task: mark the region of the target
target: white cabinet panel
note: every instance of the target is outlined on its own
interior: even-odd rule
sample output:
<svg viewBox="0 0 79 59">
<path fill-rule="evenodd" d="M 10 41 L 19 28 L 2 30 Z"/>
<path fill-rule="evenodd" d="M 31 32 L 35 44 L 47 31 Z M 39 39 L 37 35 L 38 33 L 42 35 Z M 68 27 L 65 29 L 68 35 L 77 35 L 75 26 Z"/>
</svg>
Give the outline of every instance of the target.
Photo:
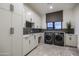
<svg viewBox="0 0 79 59">
<path fill-rule="evenodd" d="M 72 40 L 71 45 L 73 46 L 77 46 L 77 36 L 75 35 L 74 37 L 74 34 L 71 38 Z"/>
<path fill-rule="evenodd" d="M 0 9 L 3 9 L 11 11 L 10 10 L 10 3 L 0 3 Z"/>
<path fill-rule="evenodd" d="M 30 49 L 29 45 L 30 47 L 29 42 L 29 38 L 27 37 L 26 36 L 23 40 L 23 55 L 25 55 L 30 51 L 29 47 Z"/>
<path fill-rule="evenodd" d="M 24 36 L 23 43 L 23 55 L 25 55 L 33 49 L 38 45 L 38 35 L 36 34 L 28 34 L 31 36 L 25 37 Z"/>
<path fill-rule="evenodd" d="M 31 19 L 33 15 L 31 9 L 29 9 L 29 7 L 25 5 L 24 6 L 24 12 L 25 20 L 23 21 L 30 21 L 31 23 Z"/>
<path fill-rule="evenodd" d="M 66 34 L 65 37 L 65 45 L 72 46 L 78 47 L 77 46 L 77 36 L 73 34 Z"/>
<path fill-rule="evenodd" d="M 32 10 L 26 5 L 25 4 L 24 12 L 24 16 L 22 17 L 25 17 L 23 21 L 24 25 L 26 21 L 29 21 L 34 23 L 34 28 L 41 28 L 42 27 L 41 24 L 42 26 L 41 22 L 41 18 L 37 13 Z"/>
<path fill-rule="evenodd" d="M 34 44 L 34 35 L 33 34 L 29 34 L 29 36 L 24 38 L 23 41 L 23 55 L 25 55 L 29 52 L 35 47 Z"/>
<path fill-rule="evenodd" d="M 11 38 L 10 33 L 11 21 L 11 13 L 8 11 L 7 11 L 0 9 L 0 55 L 11 55 L 11 48 L 10 50 L 11 46 Z"/>
<path fill-rule="evenodd" d="M 44 43 L 44 33 L 41 33 L 41 42 L 39 43 Z"/>
<path fill-rule="evenodd" d="M 19 56 L 19 55 L 22 55 L 22 34 L 23 34 L 23 31 L 22 31 L 23 29 L 22 29 L 23 27 L 22 27 L 22 17 L 20 13 L 20 11 L 18 11 L 18 13 L 15 12 L 10 12 L 10 11 L 8 11 L 10 9 L 10 5 L 9 4 L 0 4 L 0 55 L 14 55 L 14 56 L 18 55 Z M 14 29 L 14 34 L 10 34 L 10 28 L 13 28 Z M 16 5 L 18 5 L 16 4 Z M 20 10 L 18 9 L 18 10 Z M 2 9 L 1 8 L 2 8 Z"/>
<path fill-rule="evenodd" d="M 65 37 L 65 45 L 71 45 L 71 40 L 69 39 L 70 37 L 71 36 L 67 35 Z"/>
<path fill-rule="evenodd" d="M 12 4 L 14 7 L 14 12 L 18 14 L 23 15 L 23 8 L 24 8 L 22 3 L 12 3 Z"/>
<path fill-rule="evenodd" d="M 37 43 L 38 40 L 38 38 L 37 34 L 34 34 L 34 48 L 38 45 L 38 41 Z"/>
<path fill-rule="evenodd" d="M 46 29 L 47 28 L 46 21 L 46 15 L 43 15 L 42 18 L 41 22 L 42 24 L 42 29 Z"/>
<path fill-rule="evenodd" d="M 31 51 L 35 46 L 34 45 L 35 40 L 34 42 L 34 35 L 32 33 L 32 36 L 30 38 L 30 47 Z"/>
<path fill-rule="evenodd" d="M 22 55 L 22 36 L 23 32 L 22 29 L 23 31 L 22 27 L 23 29 L 22 24 L 22 16 L 18 15 L 19 14 L 12 13 L 12 26 L 14 29 L 14 34 L 12 36 L 12 47 L 13 51 L 12 49 L 12 55 L 16 55 L 14 56 L 19 55 L 17 56 Z"/>
</svg>

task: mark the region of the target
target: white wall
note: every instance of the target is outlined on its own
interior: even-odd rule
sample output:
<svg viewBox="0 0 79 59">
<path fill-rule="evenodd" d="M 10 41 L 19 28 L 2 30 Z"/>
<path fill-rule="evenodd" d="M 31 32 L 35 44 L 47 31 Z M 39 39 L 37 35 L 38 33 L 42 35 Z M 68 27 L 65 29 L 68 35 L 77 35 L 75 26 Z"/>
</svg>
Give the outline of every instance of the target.
<svg viewBox="0 0 79 59">
<path fill-rule="evenodd" d="M 75 24 L 74 25 L 73 13 L 73 9 L 65 9 L 67 10 L 63 10 L 63 28 L 67 28 L 66 27 L 67 22 L 71 21 L 72 27 L 73 28 Z"/>
<path fill-rule="evenodd" d="M 78 36 L 78 42 L 77 40 L 78 44 L 78 48 L 79 50 L 79 5 L 77 5 L 74 9 L 74 15 L 73 13 L 74 17 L 75 27 L 75 34 L 77 34 Z"/>
<path fill-rule="evenodd" d="M 73 28 L 75 24 L 73 18 L 73 10 L 71 9 L 65 9 L 67 10 L 63 10 L 63 28 L 66 28 L 66 23 L 70 21 L 71 21 L 72 25 Z M 43 15 L 42 20 L 42 28 L 45 29 L 46 29 L 46 15 Z"/>
<path fill-rule="evenodd" d="M 43 15 L 42 18 L 42 29 L 46 29 L 46 15 Z"/>
<path fill-rule="evenodd" d="M 75 24 L 75 34 L 78 34 L 79 36 L 79 5 L 77 5 L 74 10 L 74 14 Z"/>
<path fill-rule="evenodd" d="M 74 31 L 75 33 L 78 37 L 77 46 L 79 50 L 79 5 L 77 5 L 71 9 L 69 9 L 63 10 L 63 28 L 66 28 L 66 23 L 69 21 L 71 21 L 72 27 L 76 30 Z"/>
</svg>

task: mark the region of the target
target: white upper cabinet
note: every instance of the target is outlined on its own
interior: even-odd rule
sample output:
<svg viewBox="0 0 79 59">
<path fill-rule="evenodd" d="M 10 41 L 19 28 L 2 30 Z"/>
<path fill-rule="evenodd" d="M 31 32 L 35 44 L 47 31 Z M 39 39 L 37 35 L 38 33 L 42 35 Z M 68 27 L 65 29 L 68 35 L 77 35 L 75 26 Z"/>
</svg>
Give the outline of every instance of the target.
<svg viewBox="0 0 79 59">
<path fill-rule="evenodd" d="M 34 13 L 33 12 L 32 18 L 32 22 L 36 23 L 35 24 L 34 28 L 41 28 L 41 17 L 38 15 Z"/>
<path fill-rule="evenodd" d="M 30 21 L 31 23 L 32 16 L 33 14 L 31 10 L 25 5 L 24 6 L 24 11 L 25 21 Z"/>
<path fill-rule="evenodd" d="M 18 14 L 23 15 L 23 4 L 21 3 L 12 3 L 12 4 L 14 7 L 14 12 Z"/>
<path fill-rule="evenodd" d="M 22 15 L 23 13 L 23 4 L 21 3 L 0 3 L 0 9 L 9 10 L 10 12 L 10 4 L 14 5 L 13 6 L 13 12 L 17 13 Z"/>
<path fill-rule="evenodd" d="M 42 29 L 46 29 L 47 28 L 46 23 L 46 15 L 43 15 L 42 18 L 41 23 L 42 23 L 41 27 L 42 25 Z"/>
<path fill-rule="evenodd" d="M 8 3 L 0 3 L 0 9 L 10 10 L 10 4 Z"/>
<path fill-rule="evenodd" d="M 39 15 L 26 5 L 24 5 L 23 16 L 24 17 L 23 21 L 23 25 L 24 25 L 26 21 L 29 21 L 35 24 L 34 25 L 33 27 L 36 28 L 41 28 L 41 17 Z"/>
</svg>

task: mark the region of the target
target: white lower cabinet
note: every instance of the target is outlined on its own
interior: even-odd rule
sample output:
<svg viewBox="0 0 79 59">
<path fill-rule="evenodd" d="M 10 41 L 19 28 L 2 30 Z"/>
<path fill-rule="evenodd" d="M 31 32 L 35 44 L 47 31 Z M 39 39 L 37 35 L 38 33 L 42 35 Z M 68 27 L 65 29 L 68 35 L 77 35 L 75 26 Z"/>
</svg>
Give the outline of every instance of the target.
<svg viewBox="0 0 79 59">
<path fill-rule="evenodd" d="M 38 44 L 38 34 L 35 34 L 34 37 L 34 46 L 37 46 Z"/>
<path fill-rule="evenodd" d="M 65 45 L 70 46 L 78 47 L 77 46 L 77 35 L 71 34 L 65 34 Z"/>
<path fill-rule="evenodd" d="M 30 43 L 29 41 L 30 45 L 30 48 L 28 49 L 32 50 L 34 47 L 34 37 L 33 33 L 30 37 Z"/>
<path fill-rule="evenodd" d="M 29 53 L 30 51 L 36 47 L 37 47 L 38 43 L 38 41 L 39 37 L 43 35 L 44 34 L 37 33 L 33 33 L 35 34 L 29 34 L 24 36 L 23 39 L 23 55 L 25 55 Z"/>
<path fill-rule="evenodd" d="M 42 36 L 41 40 L 41 43 L 44 43 L 44 33 L 41 33 L 41 38 Z"/>
<path fill-rule="evenodd" d="M 30 41 L 28 37 L 25 37 L 23 40 L 23 55 L 25 55 L 30 51 L 29 47 L 30 49 L 29 45 L 30 47 L 29 43 L 30 45 Z"/>
<path fill-rule="evenodd" d="M 24 37 L 23 40 L 23 55 L 26 55 L 28 53 L 38 45 L 38 41 L 37 36 L 36 34 L 31 34 L 27 37 Z"/>
</svg>

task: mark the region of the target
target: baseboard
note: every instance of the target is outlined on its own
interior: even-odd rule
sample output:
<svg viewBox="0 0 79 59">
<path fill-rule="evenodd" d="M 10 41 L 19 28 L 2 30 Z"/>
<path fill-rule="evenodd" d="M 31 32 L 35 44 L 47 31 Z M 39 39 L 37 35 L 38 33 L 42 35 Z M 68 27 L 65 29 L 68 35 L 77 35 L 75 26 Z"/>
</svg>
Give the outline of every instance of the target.
<svg viewBox="0 0 79 59">
<path fill-rule="evenodd" d="M 65 45 L 63 46 L 68 47 L 76 48 L 78 47 L 74 46 Z"/>
<path fill-rule="evenodd" d="M 25 55 L 23 56 L 26 56 L 30 53 L 35 49 L 39 46 L 38 45 L 30 51 Z"/>
</svg>

